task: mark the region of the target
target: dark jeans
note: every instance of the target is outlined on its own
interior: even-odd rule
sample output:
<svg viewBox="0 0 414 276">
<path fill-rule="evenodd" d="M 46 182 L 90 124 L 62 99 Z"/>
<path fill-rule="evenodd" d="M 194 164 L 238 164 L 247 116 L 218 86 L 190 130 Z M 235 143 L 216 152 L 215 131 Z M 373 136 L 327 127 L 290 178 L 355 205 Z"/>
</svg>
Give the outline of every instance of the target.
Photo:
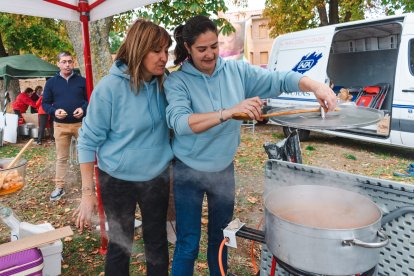
<svg viewBox="0 0 414 276">
<path fill-rule="evenodd" d="M 45 129 L 48 121 L 49 121 L 50 129 L 50 139 L 53 140 L 54 138 L 53 134 L 54 130 L 53 125 L 53 117 L 48 115 L 49 114 L 39 114 L 39 125 L 38 138 L 38 142 L 41 142 L 44 136 Z"/>
<path fill-rule="evenodd" d="M 233 163 L 223 171 L 213 173 L 197 171 L 187 166 L 178 159 L 174 165 L 174 197 L 176 213 L 176 219 L 177 239 L 172 268 L 172 276 L 191 276 L 194 272 L 194 263 L 198 255 L 201 230 L 202 203 L 205 194 L 207 195 L 208 209 L 208 243 L 207 256 L 210 273 L 210 275 L 219 276 L 220 272 L 218 262 L 218 253 L 220 245 L 223 239 L 223 233 L 222 228 L 225 228 L 232 218 L 233 214 L 235 191 L 234 168 Z M 222 260 L 225 271 L 227 271 L 227 248 L 224 247 Z"/>
<path fill-rule="evenodd" d="M 134 222 L 137 202 L 141 211 L 142 223 L 142 228 L 147 269 L 147 275 L 158 276 L 168 275 L 168 266 L 169 262 L 167 236 L 166 229 L 166 219 L 169 195 L 169 174 L 167 169 L 159 176 L 152 180 L 140 182 L 128 181 L 117 179 L 99 169 L 99 178 L 103 205 L 107 219 L 109 228 L 108 234 L 109 240 L 105 266 L 105 275 L 110 276 L 114 275 L 117 276 L 129 275 L 129 265 L 134 235 Z"/>
</svg>

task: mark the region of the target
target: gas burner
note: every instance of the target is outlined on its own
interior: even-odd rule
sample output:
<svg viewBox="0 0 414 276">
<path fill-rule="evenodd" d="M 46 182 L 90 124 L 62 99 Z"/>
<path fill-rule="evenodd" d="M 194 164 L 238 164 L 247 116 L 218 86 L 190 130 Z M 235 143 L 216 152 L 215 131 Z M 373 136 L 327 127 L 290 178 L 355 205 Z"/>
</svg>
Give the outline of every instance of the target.
<svg viewBox="0 0 414 276">
<path fill-rule="evenodd" d="M 276 265 L 280 267 L 290 274 L 290 275 L 297 276 L 326 276 L 328 275 L 324 275 L 307 272 L 293 267 L 276 258 L 274 255 L 273 257 L 276 261 Z M 360 274 L 356 274 L 356 275 L 363 276 L 371 276 L 375 275 L 375 268 L 377 267 L 374 267 L 369 270 Z"/>
</svg>

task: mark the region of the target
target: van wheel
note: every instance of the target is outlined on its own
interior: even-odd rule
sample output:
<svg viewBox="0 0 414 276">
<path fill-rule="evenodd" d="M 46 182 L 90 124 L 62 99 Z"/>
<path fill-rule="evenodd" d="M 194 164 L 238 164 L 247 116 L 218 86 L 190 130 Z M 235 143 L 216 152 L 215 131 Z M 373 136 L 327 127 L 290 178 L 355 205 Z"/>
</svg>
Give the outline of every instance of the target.
<svg viewBox="0 0 414 276">
<path fill-rule="evenodd" d="M 264 125 L 268 123 L 270 121 L 268 120 L 270 119 L 266 118 L 261 121 L 257 121 L 256 124 L 257 125 Z"/>
<path fill-rule="evenodd" d="M 310 135 L 310 131 L 308 130 L 298 129 L 299 139 L 301 141 L 306 141 L 308 140 Z M 287 127 L 283 127 L 283 132 L 286 138 L 294 131 L 296 130 L 295 128 Z"/>
</svg>

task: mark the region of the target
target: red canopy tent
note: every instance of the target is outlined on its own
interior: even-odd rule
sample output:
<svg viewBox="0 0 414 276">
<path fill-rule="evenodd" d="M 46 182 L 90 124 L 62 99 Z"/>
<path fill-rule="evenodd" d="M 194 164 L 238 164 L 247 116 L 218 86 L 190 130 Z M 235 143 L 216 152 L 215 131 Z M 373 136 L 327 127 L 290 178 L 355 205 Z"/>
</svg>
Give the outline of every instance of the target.
<svg viewBox="0 0 414 276">
<path fill-rule="evenodd" d="M 88 98 L 90 97 L 93 89 L 93 82 L 88 22 L 97 20 L 156 2 L 160 0 L 70 0 L 0 0 L 0 12 L 19 14 L 42 17 L 74 21 L 80 21 L 82 25 L 82 33 L 84 49 L 84 59 Z M 105 230 L 105 221 L 98 181 L 97 179 L 98 207 L 100 219 L 101 239 L 101 253 L 106 253 L 107 240 Z M 95 169 L 95 175 L 97 175 L 97 169 Z"/>
</svg>

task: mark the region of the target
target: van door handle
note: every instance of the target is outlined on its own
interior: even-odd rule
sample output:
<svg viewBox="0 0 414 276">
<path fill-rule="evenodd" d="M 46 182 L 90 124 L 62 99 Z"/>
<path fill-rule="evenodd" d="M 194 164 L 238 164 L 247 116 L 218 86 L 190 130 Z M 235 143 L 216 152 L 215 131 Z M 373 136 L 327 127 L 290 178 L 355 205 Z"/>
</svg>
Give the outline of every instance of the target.
<svg viewBox="0 0 414 276">
<path fill-rule="evenodd" d="M 414 89 L 403 89 L 402 92 L 406 92 L 406 93 L 410 92 L 414 92 Z"/>
</svg>

